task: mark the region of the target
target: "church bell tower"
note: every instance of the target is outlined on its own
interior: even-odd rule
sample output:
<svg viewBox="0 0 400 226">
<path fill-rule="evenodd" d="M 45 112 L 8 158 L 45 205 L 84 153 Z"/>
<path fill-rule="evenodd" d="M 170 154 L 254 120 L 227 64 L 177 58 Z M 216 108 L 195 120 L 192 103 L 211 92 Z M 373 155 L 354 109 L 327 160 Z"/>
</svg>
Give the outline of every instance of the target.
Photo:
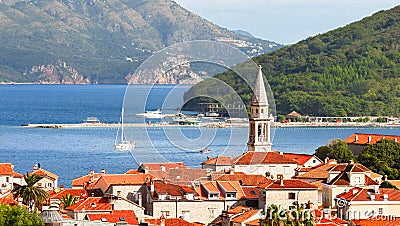
<svg viewBox="0 0 400 226">
<path fill-rule="evenodd" d="M 252 97 L 251 110 L 251 116 L 249 120 L 249 131 L 248 150 L 258 152 L 266 152 L 271 151 L 272 145 L 270 138 L 270 129 L 271 123 L 273 120 L 272 114 L 270 117 L 269 106 L 267 96 L 263 79 L 262 68 L 260 64 L 259 68 L 258 73 L 256 80 L 256 84 L 254 90 L 254 96 Z"/>
</svg>

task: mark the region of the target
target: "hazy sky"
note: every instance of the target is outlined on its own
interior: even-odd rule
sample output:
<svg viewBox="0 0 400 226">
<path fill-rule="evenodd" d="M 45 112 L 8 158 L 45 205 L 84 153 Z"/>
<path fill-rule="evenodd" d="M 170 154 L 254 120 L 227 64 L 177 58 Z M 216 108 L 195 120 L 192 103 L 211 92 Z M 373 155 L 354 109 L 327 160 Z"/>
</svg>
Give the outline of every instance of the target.
<svg viewBox="0 0 400 226">
<path fill-rule="evenodd" d="M 400 0 L 174 0 L 191 11 L 216 24 L 229 29 L 238 29 L 245 30 L 257 37 L 285 44 L 292 44 L 313 35 L 331 30 L 361 19 L 383 9 L 389 9 L 400 4 Z"/>
</svg>

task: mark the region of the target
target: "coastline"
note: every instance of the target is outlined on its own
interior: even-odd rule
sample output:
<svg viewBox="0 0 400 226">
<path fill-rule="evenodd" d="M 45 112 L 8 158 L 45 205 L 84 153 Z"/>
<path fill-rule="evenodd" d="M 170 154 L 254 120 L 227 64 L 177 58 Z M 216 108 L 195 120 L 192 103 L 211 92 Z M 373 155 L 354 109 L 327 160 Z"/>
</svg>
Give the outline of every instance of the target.
<svg viewBox="0 0 400 226">
<path fill-rule="evenodd" d="M 313 123 L 309 122 L 305 123 L 296 122 L 284 123 L 275 122 L 272 126 L 276 128 L 304 128 L 327 127 L 348 127 L 350 128 L 355 127 L 376 128 L 374 127 L 391 128 L 400 128 L 400 124 L 377 123 L 371 122 L 362 123 L 362 122 L 335 123 L 321 122 L 317 123 Z M 199 127 L 218 128 L 241 127 L 248 127 L 248 122 L 238 123 L 223 123 L 225 124 L 210 122 L 201 123 L 198 125 L 182 125 L 166 123 L 163 123 L 154 123 L 150 124 L 144 123 L 132 123 L 124 124 L 124 127 Z M 27 128 L 49 128 L 53 129 L 72 128 L 84 128 L 119 127 L 121 124 L 113 123 L 87 123 L 65 124 L 30 124 L 23 124 L 22 127 Z"/>
</svg>

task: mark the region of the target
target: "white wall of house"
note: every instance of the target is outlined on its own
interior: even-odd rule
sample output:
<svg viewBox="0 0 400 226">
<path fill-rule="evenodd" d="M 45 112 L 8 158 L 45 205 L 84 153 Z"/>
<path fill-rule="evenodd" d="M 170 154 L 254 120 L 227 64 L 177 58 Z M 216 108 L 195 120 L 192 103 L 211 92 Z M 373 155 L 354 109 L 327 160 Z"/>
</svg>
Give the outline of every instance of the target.
<svg viewBox="0 0 400 226">
<path fill-rule="evenodd" d="M 324 162 L 322 161 L 318 158 L 315 156 L 314 156 L 308 160 L 303 166 L 304 167 L 306 167 L 307 168 L 316 166 Z"/>
<path fill-rule="evenodd" d="M 58 179 L 52 179 L 45 177 L 44 176 L 41 180 L 36 183 L 36 187 L 37 186 L 49 191 L 49 190 L 53 190 L 53 189 L 58 187 Z"/>
<path fill-rule="evenodd" d="M 224 209 L 226 209 L 227 205 L 231 205 L 235 202 L 227 202 L 223 200 L 214 200 L 210 201 L 206 200 L 181 201 L 169 200 L 165 200 L 163 201 L 153 201 L 153 217 L 160 218 L 163 213 L 166 218 L 172 218 L 181 217 L 185 220 L 189 222 L 198 222 L 202 223 L 207 224 L 211 222 L 221 214 Z"/>
<path fill-rule="evenodd" d="M 290 206 L 295 206 L 294 202 L 301 204 L 311 202 L 315 208 L 318 204 L 318 189 L 317 188 L 313 189 L 259 189 L 259 208 L 264 209 L 268 208 L 268 206 L 272 204 L 280 206 L 285 209 L 289 209 Z"/>
<path fill-rule="evenodd" d="M 13 177 L 10 175 L 0 175 L 0 198 L 1 196 L 1 195 L 13 189 Z"/>
<path fill-rule="evenodd" d="M 246 174 L 259 175 L 264 175 L 265 177 L 266 172 L 270 172 L 270 175 L 275 179 L 276 179 L 278 174 L 282 174 L 284 178 L 285 179 L 289 179 L 295 176 L 295 169 L 297 168 L 297 164 L 260 164 L 256 165 L 235 165 L 234 167 L 234 171 L 237 172 L 242 172 Z"/>
</svg>

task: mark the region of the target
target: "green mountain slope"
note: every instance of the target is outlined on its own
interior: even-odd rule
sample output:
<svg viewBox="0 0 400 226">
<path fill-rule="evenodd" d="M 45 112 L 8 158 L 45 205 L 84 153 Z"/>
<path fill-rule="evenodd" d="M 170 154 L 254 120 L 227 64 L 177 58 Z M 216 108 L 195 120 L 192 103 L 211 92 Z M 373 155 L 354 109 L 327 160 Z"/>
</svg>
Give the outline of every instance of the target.
<svg viewBox="0 0 400 226">
<path fill-rule="evenodd" d="M 286 114 L 294 110 L 307 115 L 329 116 L 400 115 L 400 5 L 390 10 L 379 12 L 362 20 L 320 35 L 306 39 L 296 44 L 254 58 L 255 61 L 263 66 L 266 77 L 271 86 L 275 97 L 278 113 Z M 248 105 L 250 101 L 250 90 L 231 70 L 223 74 L 217 76 L 235 88 Z"/>
<path fill-rule="evenodd" d="M 25 0 L 1 0 L 0 5 L 0 82 L 58 82 L 66 80 L 73 82 L 88 81 L 94 83 L 119 83 L 126 82 L 125 77 L 131 72 L 145 59 L 153 53 L 169 45 L 184 41 L 197 40 L 216 40 L 220 38 L 227 38 L 237 41 L 247 41 L 249 45 L 240 48 L 244 51 L 250 52 L 255 46 L 260 47 L 259 54 L 279 48 L 281 45 L 275 43 L 240 35 L 211 23 L 183 8 L 171 0 Z M 71 77 L 71 73 L 63 73 L 66 68 L 73 68 L 79 75 L 80 80 L 75 80 Z M 54 78 L 46 76 L 49 67 L 57 71 L 59 76 Z M 32 67 L 41 67 L 39 71 L 32 71 Z"/>
</svg>

